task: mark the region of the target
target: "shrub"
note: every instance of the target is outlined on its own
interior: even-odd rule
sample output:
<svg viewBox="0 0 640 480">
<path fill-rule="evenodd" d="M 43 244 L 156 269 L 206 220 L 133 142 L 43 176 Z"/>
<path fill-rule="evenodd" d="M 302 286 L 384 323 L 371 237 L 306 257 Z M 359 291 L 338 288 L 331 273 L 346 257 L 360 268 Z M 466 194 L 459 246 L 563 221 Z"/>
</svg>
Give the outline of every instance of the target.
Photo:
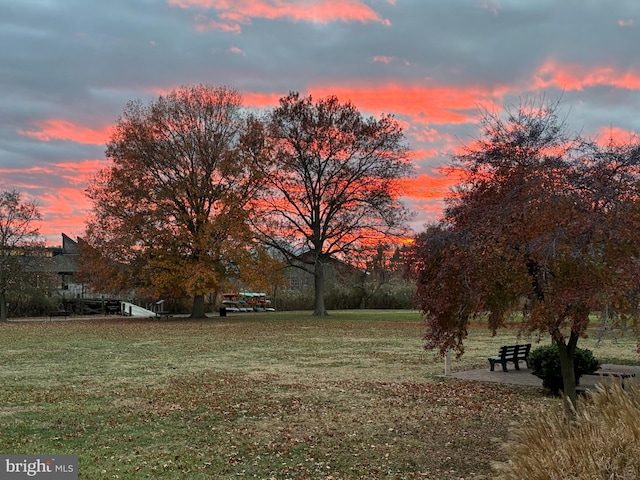
<svg viewBox="0 0 640 480">
<path fill-rule="evenodd" d="M 366 308 L 379 309 L 413 309 L 415 302 L 415 286 L 399 285 L 389 285 L 380 289 L 373 295 L 367 299 Z"/>
<path fill-rule="evenodd" d="M 279 311 L 304 310 L 313 310 L 314 302 L 313 293 L 313 289 L 306 289 L 302 290 L 289 290 L 281 292 L 274 296 L 273 301 L 273 307 Z"/>
<path fill-rule="evenodd" d="M 557 406 L 536 417 L 532 417 L 516 430 L 506 448 L 509 458 L 507 463 L 497 464 L 496 469 L 502 473 L 497 478 L 503 480 L 562 480 L 607 479 L 629 480 L 640 478 L 640 450 L 638 440 L 640 433 L 640 385 L 629 381 L 624 391 L 618 382 L 608 386 L 598 386 L 596 391 L 587 393 L 572 421 L 568 421 L 564 407 Z"/>
<path fill-rule="evenodd" d="M 550 345 L 537 348 L 532 351 L 528 358 L 528 364 L 531 369 L 533 374 L 542 379 L 544 387 L 557 396 L 563 389 L 563 382 L 559 354 L 557 345 Z M 590 350 L 584 349 L 576 348 L 574 356 L 574 369 L 577 386 L 579 383 L 579 379 L 582 375 L 594 373 L 600 366 L 600 362 L 595 358 Z"/>
<path fill-rule="evenodd" d="M 356 309 L 361 307 L 363 295 L 362 290 L 354 288 L 346 288 L 335 287 L 329 289 L 325 297 L 325 305 L 328 310 Z"/>
<path fill-rule="evenodd" d="M 59 300 L 47 297 L 44 293 L 36 290 L 32 290 L 17 294 L 9 295 L 7 299 L 10 306 L 9 317 L 45 316 L 51 311 L 57 308 Z"/>
</svg>

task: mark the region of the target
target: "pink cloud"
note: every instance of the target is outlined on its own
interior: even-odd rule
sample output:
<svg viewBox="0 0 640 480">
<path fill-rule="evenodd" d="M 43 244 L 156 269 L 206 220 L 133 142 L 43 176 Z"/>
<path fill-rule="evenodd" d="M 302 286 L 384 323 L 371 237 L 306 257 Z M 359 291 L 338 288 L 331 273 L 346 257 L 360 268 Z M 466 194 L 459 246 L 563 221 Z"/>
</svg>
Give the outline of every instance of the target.
<svg viewBox="0 0 640 480">
<path fill-rule="evenodd" d="M 72 237 L 83 235 L 85 225 L 91 205 L 88 199 L 80 192 L 73 190 L 61 189 L 41 194 L 39 200 L 40 210 L 42 214 L 42 222 L 39 228 L 40 234 L 45 237 L 48 244 L 59 244 L 62 232 Z"/>
<path fill-rule="evenodd" d="M 394 59 L 394 57 L 392 57 L 381 55 L 377 55 L 372 58 L 373 62 L 381 63 L 385 63 L 386 64 L 391 63 Z"/>
<path fill-rule="evenodd" d="M 619 144 L 629 143 L 631 139 L 638 136 L 638 132 L 626 130 L 616 127 L 603 127 L 595 134 L 595 140 L 598 144 L 605 145 L 610 143 Z"/>
<path fill-rule="evenodd" d="M 104 128 L 100 130 L 91 128 L 61 119 L 48 119 L 35 121 L 31 130 L 22 129 L 18 130 L 19 134 L 45 142 L 59 140 L 70 141 L 85 144 L 106 144 L 110 133 L 110 127 Z"/>
<path fill-rule="evenodd" d="M 90 201 L 85 194 L 85 188 L 96 173 L 107 165 L 107 161 L 103 159 L 90 159 L 77 162 L 63 162 L 20 169 L 0 169 L 0 177 L 7 181 L 20 192 L 24 192 L 25 196 L 36 201 L 43 218 L 39 226 L 40 233 L 44 236 L 49 244 L 59 244 L 61 232 L 71 235 L 82 235 L 86 219 L 91 207 Z"/>
<path fill-rule="evenodd" d="M 498 100 L 490 90 L 477 87 L 456 88 L 436 85 L 404 84 L 396 83 L 374 84 L 361 82 L 344 85 L 321 85 L 313 86 L 309 90 L 314 97 L 323 97 L 329 95 L 335 95 L 342 101 L 350 100 L 362 110 L 377 113 L 389 113 L 409 116 L 412 122 L 420 124 L 458 124 L 476 121 L 475 116 L 479 105 L 495 105 Z"/>
<path fill-rule="evenodd" d="M 462 173 L 450 168 L 437 168 L 431 173 L 419 175 L 415 177 L 404 179 L 402 182 L 404 196 L 410 198 L 417 200 L 441 200 L 449 191 L 452 186 L 460 182 L 462 178 Z"/>
<path fill-rule="evenodd" d="M 239 55 L 244 56 L 246 56 L 247 55 L 245 51 L 240 48 L 236 46 L 231 46 L 227 51 L 230 53 Z"/>
<path fill-rule="evenodd" d="M 195 15 L 195 27 L 196 31 L 201 32 L 209 30 L 219 30 L 231 33 L 235 33 L 237 34 L 241 33 L 241 28 L 239 23 L 227 23 L 209 19 L 209 18 L 202 14 Z"/>
<path fill-rule="evenodd" d="M 640 72 L 626 71 L 621 71 L 611 66 L 587 66 L 575 64 L 562 64 L 551 58 L 543 64 L 535 75 L 533 88 L 542 90 L 551 86 L 569 90 L 575 90 L 579 91 L 589 87 L 602 86 L 608 86 L 625 89 L 634 90 L 640 89 Z"/>
<path fill-rule="evenodd" d="M 208 20 L 200 13 L 196 18 L 196 28 L 200 30 L 209 29 L 218 29 L 233 32 L 239 32 L 242 25 L 250 24 L 252 18 L 280 19 L 286 19 L 296 22 L 300 21 L 324 24 L 335 22 L 359 22 L 363 23 L 376 22 L 388 25 L 389 21 L 380 17 L 372 8 L 359 0 L 308 0 L 304 2 L 294 2 L 282 0 L 167 0 L 169 5 L 182 8 L 196 7 L 214 10 L 218 16 L 217 20 Z"/>
<path fill-rule="evenodd" d="M 272 108 L 278 105 L 280 98 L 286 95 L 286 92 L 278 93 L 270 92 L 272 93 L 248 92 L 242 92 L 242 96 L 244 105 L 255 108 Z"/>
<path fill-rule="evenodd" d="M 437 150 L 433 149 L 420 149 L 414 148 L 409 151 L 409 158 L 415 162 L 419 162 L 423 160 L 437 157 L 441 153 Z"/>
</svg>

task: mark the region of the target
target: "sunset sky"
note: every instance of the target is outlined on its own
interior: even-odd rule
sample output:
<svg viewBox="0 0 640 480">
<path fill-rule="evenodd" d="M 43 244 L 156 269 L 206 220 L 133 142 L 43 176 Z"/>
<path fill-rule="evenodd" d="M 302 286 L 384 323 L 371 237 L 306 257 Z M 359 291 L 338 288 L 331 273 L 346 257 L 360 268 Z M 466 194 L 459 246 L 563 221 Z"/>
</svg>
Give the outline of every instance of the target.
<svg viewBox="0 0 640 480">
<path fill-rule="evenodd" d="M 476 136 L 479 106 L 495 110 L 533 96 L 561 97 L 571 128 L 593 138 L 624 137 L 640 130 L 640 2 L 634 0 L 55 0 L 1 0 L 0 9 L 0 189 L 16 189 L 37 202 L 44 217 L 40 229 L 50 244 L 60 244 L 62 231 L 73 237 L 82 235 L 89 204 L 83 193 L 90 178 L 106 164 L 104 149 L 111 128 L 129 99 L 147 100 L 181 85 L 200 83 L 232 86 L 241 92 L 247 107 L 270 108 L 291 90 L 318 97 L 334 94 L 344 101 L 351 100 L 366 115 L 394 114 L 404 127 L 416 167 L 416 177 L 406 184 L 406 205 L 416 212 L 414 230 L 438 216 L 442 198 L 453 180 L 442 173 L 453 151 Z"/>
</svg>

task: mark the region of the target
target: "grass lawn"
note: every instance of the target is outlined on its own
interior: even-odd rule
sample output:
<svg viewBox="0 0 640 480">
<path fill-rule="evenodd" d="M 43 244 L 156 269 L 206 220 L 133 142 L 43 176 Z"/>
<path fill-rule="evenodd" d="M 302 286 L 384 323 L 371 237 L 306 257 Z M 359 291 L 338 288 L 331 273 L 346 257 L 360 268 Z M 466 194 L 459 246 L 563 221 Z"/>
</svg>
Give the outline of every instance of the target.
<svg viewBox="0 0 640 480">
<path fill-rule="evenodd" d="M 492 461 L 505 461 L 503 444 L 513 423 L 558 402 L 535 388 L 469 382 L 442 378 L 443 363 L 422 349 L 423 326 L 417 313 L 404 311 L 340 311 L 321 319 L 305 313 L 232 314 L 204 321 L 174 320 L 99 319 L 87 321 L 15 322 L 0 325 L 0 441 L 3 453 L 79 454 L 81 479 L 225 479 L 230 478 L 289 479 L 422 478 L 435 479 L 490 478 Z M 486 356 L 495 354 L 500 345 L 515 342 L 515 330 L 505 330 L 492 339 L 483 325 L 471 328 L 465 355 L 454 363 L 455 370 L 487 366 Z M 607 363 L 637 363 L 635 340 L 629 336 L 606 340 L 596 349 L 594 337 L 579 343 Z"/>
</svg>

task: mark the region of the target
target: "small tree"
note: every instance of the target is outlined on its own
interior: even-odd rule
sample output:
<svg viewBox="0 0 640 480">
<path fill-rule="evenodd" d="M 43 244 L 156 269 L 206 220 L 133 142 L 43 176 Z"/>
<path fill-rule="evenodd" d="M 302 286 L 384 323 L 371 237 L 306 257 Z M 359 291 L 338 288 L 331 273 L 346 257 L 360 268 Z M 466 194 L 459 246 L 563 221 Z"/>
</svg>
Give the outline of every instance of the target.
<svg viewBox="0 0 640 480">
<path fill-rule="evenodd" d="M 2 190 L 0 194 L 0 321 L 6 321 L 8 313 L 7 304 L 7 295 L 11 292 L 19 289 L 28 282 L 33 272 L 29 272 L 28 265 L 43 247 L 43 243 L 38 230 L 34 224 L 42 218 L 35 202 L 23 202 L 20 193 L 15 190 Z"/>
<path fill-rule="evenodd" d="M 637 315 L 640 268 L 640 245 L 635 239 L 640 227 L 640 144 L 634 140 L 628 144 L 600 146 L 567 134 L 557 103 L 528 102 L 502 116 L 485 113 L 481 122 L 483 137 L 468 146 L 465 153 L 456 157 L 456 167 L 464 171 L 465 179 L 448 199 L 443 221 L 417 236 L 410 263 L 418 285 L 418 299 L 428 323 L 427 348 L 454 349 L 462 353 L 469 320 L 475 316 L 488 316 L 490 329 L 495 333 L 515 312 L 520 312 L 522 332 L 547 333 L 558 348 L 565 394 L 575 404 L 574 354 L 579 338 L 586 334 L 590 313 L 613 305 L 619 315 Z"/>
<path fill-rule="evenodd" d="M 258 259 L 248 222 L 249 204 L 261 185 L 260 174 L 243 148 L 246 123 L 242 113 L 240 95 L 230 88 L 199 85 L 180 88 L 145 105 L 140 102 L 130 102 L 119 119 L 106 149 L 106 156 L 113 163 L 98 175 L 87 192 L 93 203 L 93 215 L 87 226 L 85 252 L 89 253 L 82 265 L 84 276 L 96 289 L 127 290 L 136 288 L 154 297 L 193 297 L 192 318 L 204 318 L 204 295 L 215 291 L 227 276 L 243 273 L 243 266 Z"/>
<path fill-rule="evenodd" d="M 315 299 L 314 315 L 327 315 L 324 303 L 325 267 L 331 257 L 346 259 L 374 245 L 376 240 L 405 233 L 406 211 L 398 200 L 401 192 L 399 180 L 412 172 L 401 126 L 389 115 L 379 119 L 363 117 L 352 103 L 342 103 L 334 96 L 315 101 L 310 97 L 300 97 L 298 93 L 289 93 L 268 116 L 264 124 L 262 147 L 256 161 L 262 171 L 267 191 L 258 206 L 262 214 L 255 216 L 254 226 L 262 242 L 279 251 L 291 265 L 305 270 L 314 276 Z"/>
</svg>

